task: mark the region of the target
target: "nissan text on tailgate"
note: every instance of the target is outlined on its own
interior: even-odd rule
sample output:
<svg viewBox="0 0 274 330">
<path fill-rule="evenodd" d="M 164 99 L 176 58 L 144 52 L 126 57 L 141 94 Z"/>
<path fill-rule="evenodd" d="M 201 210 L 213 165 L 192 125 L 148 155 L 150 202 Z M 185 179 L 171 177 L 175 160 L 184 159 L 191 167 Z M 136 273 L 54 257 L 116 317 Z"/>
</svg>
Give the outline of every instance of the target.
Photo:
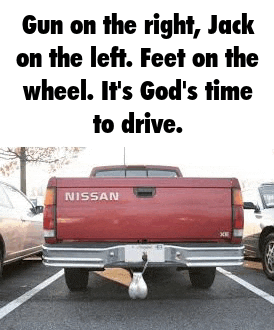
<svg viewBox="0 0 274 330">
<path fill-rule="evenodd" d="M 243 264 L 243 247 L 242 243 L 243 227 L 243 205 L 240 187 L 237 178 L 184 178 L 177 167 L 161 166 L 107 166 L 93 168 L 90 178 L 58 178 L 54 177 L 49 180 L 45 202 L 44 219 L 44 228 L 45 244 L 43 248 L 43 261 L 46 266 L 64 267 L 66 284 L 71 291 L 85 289 L 88 284 L 89 271 L 95 271 L 119 267 L 131 270 L 132 280 L 129 290 L 130 298 L 146 298 L 147 288 L 142 275 L 147 267 L 174 267 L 188 270 L 193 287 L 208 288 L 213 284 L 217 266 L 234 266 Z"/>
</svg>

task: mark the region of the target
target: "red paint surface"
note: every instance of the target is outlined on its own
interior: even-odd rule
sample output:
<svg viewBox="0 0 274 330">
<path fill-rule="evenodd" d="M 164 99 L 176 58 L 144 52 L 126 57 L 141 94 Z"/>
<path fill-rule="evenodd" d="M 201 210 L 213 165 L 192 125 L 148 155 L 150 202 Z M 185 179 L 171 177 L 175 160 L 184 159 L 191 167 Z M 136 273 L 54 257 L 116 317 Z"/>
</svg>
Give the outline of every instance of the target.
<svg viewBox="0 0 274 330">
<path fill-rule="evenodd" d="M 220 242 L 230 240 L 230 238 L 220 238 L 220 232 L 232 232 L 231 187 L 239 187 L 237 179 L 199 179 L 195 178 L 143 179 L 111 179 L 93 178 L 91 179 L 57 179 L 57 238 L 63 240 L 69 240 L 111 242 L 135 242 L 139 241 L 158 242 L 185 242 L 189 241 Z M 65 201 L 65 192 L 107 192 L 119 192 L 119 200 L 85 201 Z M 134 195 L 133 187 L 146 187 L 156 187 L 156 193 L 154 197 L 148 198 L 139 198 Z"/>
</svg>

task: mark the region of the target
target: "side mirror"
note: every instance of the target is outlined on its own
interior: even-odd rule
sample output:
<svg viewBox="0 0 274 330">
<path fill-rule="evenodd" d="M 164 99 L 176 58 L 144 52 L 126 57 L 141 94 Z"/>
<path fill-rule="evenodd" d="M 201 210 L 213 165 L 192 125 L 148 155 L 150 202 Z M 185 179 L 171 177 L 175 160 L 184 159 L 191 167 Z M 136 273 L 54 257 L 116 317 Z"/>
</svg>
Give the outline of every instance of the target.
<svg viewBox="0 0 274 330">
<path fill-rule="evenodd" d="M 252 209 L 256 210 L 256 207 L 253 202 L 244 202 L 244 209 Z"/>
<path fill-rule="evenodd" d="M 256 213 L 260 213 L 261 211 L 260 212 L 260 207 L 257 205 L 256 204 L 254 212 Z"/>
<path fill-rule="evenodd" d="M 35 206 L 35 208 L 34 209 L 36 214 L 38 214 L 43 213 L 44 207 L 45 206 Z"/>
</svg>

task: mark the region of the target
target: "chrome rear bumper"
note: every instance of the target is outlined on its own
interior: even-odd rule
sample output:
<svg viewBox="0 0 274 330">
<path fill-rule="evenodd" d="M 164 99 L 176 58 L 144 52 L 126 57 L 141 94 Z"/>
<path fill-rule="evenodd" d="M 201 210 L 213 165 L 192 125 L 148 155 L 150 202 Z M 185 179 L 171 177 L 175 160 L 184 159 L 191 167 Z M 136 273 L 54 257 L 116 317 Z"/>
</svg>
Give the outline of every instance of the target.
<svg viewBox="0 0 274 330">
<path fill-rule="evenodd" d="M 129 267 L 141 267 L 144 263 L 141 257 L 145 254 L 148 261 L 148 267 L 168 267 L 172 266 L 179 267 L 206 267 L 235 266 L 242 265 L 244 257 L 244 245 L 235 245 L 206 244 L 159 244 L 123 244 L 106 246 L 90 244 L 79 245 L 57 244 L 47 244 L 43 246 L 43 263 L 47 266 L 52 266 L 68 268 L 79 268 L 100 269 L 118 267 L 128 268 Z"/>
</svg>

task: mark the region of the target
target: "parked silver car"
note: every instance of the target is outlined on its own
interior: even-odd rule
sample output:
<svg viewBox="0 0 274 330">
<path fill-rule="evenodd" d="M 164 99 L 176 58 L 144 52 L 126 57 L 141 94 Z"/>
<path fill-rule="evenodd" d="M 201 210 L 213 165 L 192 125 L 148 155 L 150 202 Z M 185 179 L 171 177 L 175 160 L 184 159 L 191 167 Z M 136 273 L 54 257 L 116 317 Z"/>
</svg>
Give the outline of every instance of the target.
<svg viewBox="0 0 274 330">
<path fill-rule="evenodd" d="M 0 274 L 2 273 L 3 265 L 25 258 L 25 257 L 40 253 L 42 250 L 42 245 L 44 241 L 43 234 L 43 219 L 42 214 L 43 210 L 43 206 L 34 206 L 25 195 L 14 187 L 4 182 L 0 182 Z"/>
<path fill-rule="evenodd" d="M 243 191 L 244 209 L 244 231 L 243 240 L 245 247 L 245 256 L 253 258 L 261 258 L 264 271 L 267 277 L 274 281 L 274 183 L 264 183 L 258 187 L 246 190 Z"/>
</svg>

